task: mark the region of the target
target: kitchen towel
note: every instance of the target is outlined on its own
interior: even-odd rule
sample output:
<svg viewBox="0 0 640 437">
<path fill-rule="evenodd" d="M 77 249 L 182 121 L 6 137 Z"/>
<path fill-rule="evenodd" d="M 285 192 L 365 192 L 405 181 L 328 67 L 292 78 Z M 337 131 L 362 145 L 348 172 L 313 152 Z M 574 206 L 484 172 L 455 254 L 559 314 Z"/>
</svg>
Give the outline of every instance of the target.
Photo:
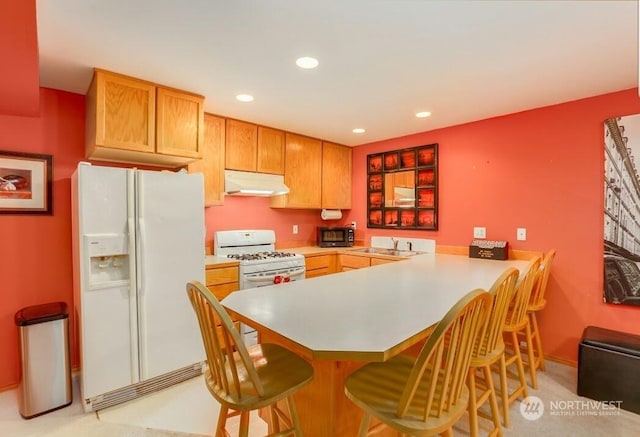
<svg viewBox="0 0 640 437">
<path fill-rule="evenodd" d="M 321 212 L 321 218 L 324 220 L 338 220 L 342 218 L 342 214 L 341 210 L 331 210 L 323 209 Z"/>
</svg>

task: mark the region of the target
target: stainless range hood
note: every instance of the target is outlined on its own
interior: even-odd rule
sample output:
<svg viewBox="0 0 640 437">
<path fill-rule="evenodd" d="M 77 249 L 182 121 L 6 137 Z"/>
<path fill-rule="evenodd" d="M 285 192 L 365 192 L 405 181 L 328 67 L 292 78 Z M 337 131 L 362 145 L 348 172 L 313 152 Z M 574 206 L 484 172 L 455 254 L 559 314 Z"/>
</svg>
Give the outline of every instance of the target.
<svg viewBox="0 0 640 437">
<path fill-rule="evenodd" d="M 288 193 L 289 189 L 284 183 L 284 176 L 271 174 L 247 172 L 231 170 L 225 170 L 225 194 L 230 195 L 259 196 L 274 196 Z"/>
</svg>

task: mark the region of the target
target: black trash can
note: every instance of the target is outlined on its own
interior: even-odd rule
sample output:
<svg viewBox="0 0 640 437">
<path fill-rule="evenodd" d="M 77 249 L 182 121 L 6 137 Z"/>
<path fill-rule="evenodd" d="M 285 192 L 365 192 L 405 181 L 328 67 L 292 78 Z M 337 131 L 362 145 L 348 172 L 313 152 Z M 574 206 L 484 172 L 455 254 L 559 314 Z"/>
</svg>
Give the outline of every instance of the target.
<svg viewBox="0 0 640 437">
<path fill-rule="evenodd" d="M 15 314 L 15 323 L 19 326 L 20 334 L 21 377 L 19 391 L 19 411 L 22 417 L 27 419 L 67 406 L 72 403 L 71 369 L 69 347 L 68 322 L 68 312 L 66 302 L 55 302 L 23 308 Z"/>
</svg>

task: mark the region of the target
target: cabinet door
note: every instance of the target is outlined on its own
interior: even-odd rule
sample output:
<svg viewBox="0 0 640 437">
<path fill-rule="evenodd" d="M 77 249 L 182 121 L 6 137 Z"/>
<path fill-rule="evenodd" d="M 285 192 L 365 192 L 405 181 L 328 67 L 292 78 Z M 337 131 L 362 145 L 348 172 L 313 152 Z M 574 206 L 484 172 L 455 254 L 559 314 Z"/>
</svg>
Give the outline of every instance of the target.
<svg viewBox="0 0 640 437">
<path fill-rule="evenodd" d="M 285 135 L 283 131 L 261 126 L 258 129 L 257 156 L 257 171 L 263 173 L 267 173 L 283 175 L 285 164 Z"/>
<path fill-rule="evenodd" d="M 160 154 L 188 157 L 197 159 L 202 157 L 202 151 L 204 116 L 203 107 L 204 97 L 162 87 L 157 87 L 156 139 L 156 152 Z"/>
<path fill-rule="evenodd" d="M 257 125 L 236 120 L 231 119 L 227 119 L 226 124 L 226 134 L 225 147 L 226 151 L 225 160 L 225 168 L 228 169 L 244 171 L 256 171 L 258 129 Z"/>
<path fill-rule="evenodd" d="M 371 266 L 370 258 L 363 256 L 340 254 L 339 259 L 341 271 L 345 271 L 353 269 L 365 268 Z"/>
<path fill-rule="evenodd" d="M 309 208 L 317 209 L 321 208 L 322 141 L 290 133 L 285 134 L 285 183 L 290 190 L 289 194 L 269 198 L 271 207 L 294 208 Z"/>
<path fill-rule="evenodd" d="M 224 167 L 225 145 L 225 119 L 208 114 L 204 114 L 204 127 L 203 158 L 188 165 L 188 172 L 202 172 L 204 175 L 205 206 L 223 205 L 224 201 Z"/>
<path fill-rule="evenodd" d="M 389 263 L 396 262 L 399 260 L 392 259 L 380 258 L 372 257 L 370 261 L 370 265 L 373 266 Z"/>
<path fill-rule="evenodd" d="M 90 150 L 97 146 L 142 152 L 154 152 L 155 148 L 156 88 L 153 84 L 100 70 L 96 70 L 93 81 L 87 95 L 87 145 Z"/>
<path fill-rule="evenodd" d="M 351 209 L 351 196 L 352 188 L 351 184 L 352 172 L 352 152 L 351 148 L 327 142 L 324 142 L 322 146 L 322 208 L 335 209 Z"/>
</svg>

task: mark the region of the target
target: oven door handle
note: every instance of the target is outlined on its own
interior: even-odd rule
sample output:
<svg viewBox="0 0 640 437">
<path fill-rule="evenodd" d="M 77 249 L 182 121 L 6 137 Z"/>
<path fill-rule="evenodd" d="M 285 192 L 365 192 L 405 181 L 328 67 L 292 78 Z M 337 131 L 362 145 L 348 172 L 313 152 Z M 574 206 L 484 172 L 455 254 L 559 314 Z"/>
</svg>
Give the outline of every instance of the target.
<svg viewBox="0 0 640 437">
<path fill-rule="evenodd" d="M 278 274 L 276 274 L 269 276 L 248 276 L 244 279 L 249 282 L 272 282 L 276 276 L 282 276 L 282 272 Z M 305 273 L 305 268 L 298 269 L 286 272 L 290 277 L 296 276 Z"/>
</svg>

